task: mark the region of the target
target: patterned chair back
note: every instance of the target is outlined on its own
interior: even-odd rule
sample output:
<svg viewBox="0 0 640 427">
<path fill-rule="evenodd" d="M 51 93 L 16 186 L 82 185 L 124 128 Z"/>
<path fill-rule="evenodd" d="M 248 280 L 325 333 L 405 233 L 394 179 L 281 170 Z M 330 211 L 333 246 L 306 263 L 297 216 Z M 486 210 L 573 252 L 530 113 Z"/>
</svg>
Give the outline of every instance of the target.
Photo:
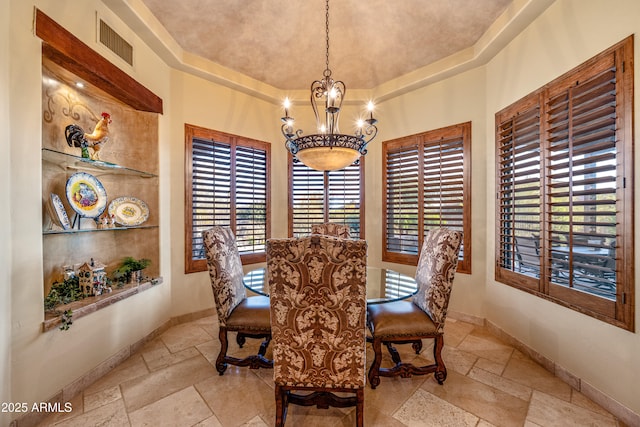
<svg viewBox="0 0 640 427">
<path fill-rule="evenodd" d="M 270 293 L 274 376 L 275 384 L 285 386 L 359 389 L 365 386 L 365 351 L 366 273 L 367 242 L 363 240 L 345 240 L 328 236 L 313 235 L 298 239 L 268 239 L 267 244 L 267 260 L 268 282 Z"/>
<path fill-rule="evenodd" d="M 351 237 L 350 232 L 350 228 L 347 224 L 329 223 L 322 224 L 312 224 L 311 234 L 319 234 L 323 235 L 334 236 L 345 239 L 349 239 Z"/>
<path fill-rule="evenodd" d="M 444 228 L 437 228 L 429 231 L 425 237 L 416 272 L 416 279 L 419 289 L 412 299 L 415 304 L 428 314 L 437 327 L 439 333 L 443 332 L 451 290 L 458 262 L 458 256 L 462 240 L 462 233 Z"/>
<path fill-rule="evenodd" d="M 243 282 L 243 273 L 242 266 L 234 235 L 229 227 L 215 226 L 203 232 L 203 238 L 208 268 L 220 326 L 226 326 L 226 321 L 234 308 L 246 298 L 246 292 Z"/>
</svg>

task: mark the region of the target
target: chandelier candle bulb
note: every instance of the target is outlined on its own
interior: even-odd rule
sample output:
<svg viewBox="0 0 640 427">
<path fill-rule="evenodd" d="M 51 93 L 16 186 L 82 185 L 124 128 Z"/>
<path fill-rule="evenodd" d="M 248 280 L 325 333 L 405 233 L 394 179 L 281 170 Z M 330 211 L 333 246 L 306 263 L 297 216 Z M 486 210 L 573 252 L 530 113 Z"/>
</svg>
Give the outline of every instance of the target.
<svg viewBox="0 0 640 427">
<path fill-rule="evenodd" d="M 289 109 L 291 104 L 289 99 L 288 97 L 284 100 L 283 104 L 285 112 L 285 118 L 283 119 L 289 119 Z"/>
<path fill-rule="evenodd" d="M 366 121 L 371 125 L 376 124 L 377 120 L 373 118 L 373 115 L 374 105 L 372 101 L 369 101 L 367 107 L 368 110 L 370 114 L 370 118 Z"/>
</svg>

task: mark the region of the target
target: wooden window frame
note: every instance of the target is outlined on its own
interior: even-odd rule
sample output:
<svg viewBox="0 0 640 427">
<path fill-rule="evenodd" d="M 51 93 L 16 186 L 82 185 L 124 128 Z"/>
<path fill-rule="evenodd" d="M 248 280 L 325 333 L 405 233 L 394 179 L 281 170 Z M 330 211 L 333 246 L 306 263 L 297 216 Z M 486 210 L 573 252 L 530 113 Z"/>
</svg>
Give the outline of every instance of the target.
<svg viewBox="0 0 640 427">
<path fill-rule="evenodd" d="M 424 234 L 425 227 L 424 222 L 424 170 L 425 162 L 423 156 L 425 145 L 437 144 L 438 141 L 454 138 L 462 138 L 463 161 L 462 176 L 463 196 L 462 224 L 463 238 L 463 258 L 458 262 L 457 272 L 471 274 L 472 253 L 471 241 L 471 121 L 392 140 L 383 142 L 382 159 L 383 187 L 382 201 L 384 214 L 382 234 L 382 261 L 411 265 L 418 265 L 419 252 L 423 244 Z M 418 208 L 417 221 L 417 254 L 411 254 L 388 250 L 389 245 L 387 232 L 389 223 L 388 210 L 388 186 L 389 182 L 388 169 L 389 153 L 406 147 L 415 147 L 417 151 L 417 204 Z"/>
<path fill-rule="evenodd" d="M 359 236 L 355 236 L 360 239 L 365 239 L 365 159 L 363 155 L 359 161 L 360 191 L 359 198 L 359 205 L 360 209 L 359 216 Z M 293 192 L 294 170 L 294 158 L 290 153 L 288 156 L 288 237 L 294 237 L 294 218 L 293 214 L 294 196 Z M 330 203 L 330 190 L 327 184 L 331 171 L 324 171 L 324 177 L 323 214 L 322 222 L 333 222 L 330 216 L 329 201 Z"/>
<path fill-rule="evenodd" d="M 266 180 L 265 184 L 266 198 L 266 239 L 271 238 L 270 181 L 271 144 L 270 143 L 216 131 L 193 125 L 185 124 L 185 259 L 185 273 L 207 271 L 206 259 L 199 259 L 193 258 L 193 249 L 192 244 L 193 230 L 193 189 L 192 185 L 193 173 L 192 163 L 193 145 L 194 138 L 212 141 L 230 145 L 231 149 L 230 167 L 232 175 L 230 179 L 231 191 L 230 216 L 231 220 L 230 227 L 235 235 L 237 227 L 237 218 L 235 210 L 235 198 L 237 194 L 235 182 L 236 148 L 240 147 L 253 148 L 266 151 Z M 252 264 L 266 261 L 266 251 L 241 254 L 242 264 Z"/>
<path fill-rule="evenodd" d="M 496 215 L 495 280 L 530 293 L 624 329 L 634 331 L 635 286 L 634 281 L 634 197 L 633 72 L 633 35 L 625 39 L 502 110 L 496 113 Z M 550 106 L 556 97 L 565 92 L 570 94 L 574 87 L 586 86 L 607 73 L 615 75 L 615 91 L 609 91 L 610 96 L 615 92 L 615 134 L 611 143 L 615 148 L 615 191 L 608 191 L 616 194 L 615 216 L 615 293 L 608 298 L 589 292 L 580 291 L 571 278 L 568 285 L 559 284 L 553 273 L 561 269 L 554 257 L 557 253 L 558 237 L 553 228 L 565 223 L 553 217 L 559 217 L 559 212 L 552 210 L 554 192 L 559 184 L 552 182 L 552 177 L 557 177 L 559 169 L 551 164 L 558 155 L 552 155 L 554 135 L 551 122 L 559 122 Z M 509 241 L 503 231 L 512 229 L 508 223 L 515 221 L 515 211 L 503 212 L 501 166 L 509 154 L 501 145 L 505 140 L 505 124 L 532 109 L 539 108 L 538 120 L 540 175 L 539 227 L 540 237 L 534 240 L 538 247 L 538 274 L 526 274 L 515 269 L 515 255 L 509 255 Z M 570 183 L 566 185 L 573 192 L 573 178 L 583 176 L 582 169 L 573 170 L 573 157 L 569 157 L 567 163 L 569 167 L 566 178 Z M 573 131 L 577 129 L 584 132 L 580 124 L 567 124 L 566 139 L 570 147 L 574 147 Z M 504 191 L 514 192 L 514 180 L 505 182 Z M 565 262 L 570 273 L 576 257 L 570 255 Z M 570 230 L 566 245 L 572 248 L 574 244 L 574 232 Z M 580 215 L 569 208 L 566 215 Z M 511 158 L 515 158 L 515 151 L 511 151 Z M 604 102 L 593 99 L 594 104 Z M 572 195 L 566 203 L 572 203 Z M 515 135 L 507 138 L 517 139 Z M 598 190 L 591 190 L 596 195 Z"/>
</svg>

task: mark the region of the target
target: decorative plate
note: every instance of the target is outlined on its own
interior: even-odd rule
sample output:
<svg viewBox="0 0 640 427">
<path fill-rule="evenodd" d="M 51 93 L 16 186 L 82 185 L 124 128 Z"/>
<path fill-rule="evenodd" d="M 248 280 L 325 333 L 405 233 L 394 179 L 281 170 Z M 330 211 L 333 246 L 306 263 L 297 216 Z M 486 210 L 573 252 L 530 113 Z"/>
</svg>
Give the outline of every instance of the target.
<svg viewBox="0 0 640 427">
<path fill-rule="evenodd" d="M 100 216 L 106 208 L 107 197 L 106 192 L 101 182 L 94 176 L 85 172 L 77 172 L 70 176 L 66 184 L 66 196 L 72 209 L 82 217 L 91 218 L 95 218 Z"/>
<path fill-rule="evenodd" d="M 59 196 L 55 193 L 51 193 L 51 202 L 54 210 L 56 214 L 58 220 L 63 229 L 67 230 L 71 229 L 71 225 L 66 211 L 62 202 Z"/>
<path fill-rule="evenodd" d="M 136 226 L 142 224 L 148 219 L 149 213 L 149 209 L 145 202 L 134 197 L 127 196 L 117 198 L 111 201 L 108 208 L 109 215 L 113 215 L 117 224 L 125 226 Z"/>
</svg>

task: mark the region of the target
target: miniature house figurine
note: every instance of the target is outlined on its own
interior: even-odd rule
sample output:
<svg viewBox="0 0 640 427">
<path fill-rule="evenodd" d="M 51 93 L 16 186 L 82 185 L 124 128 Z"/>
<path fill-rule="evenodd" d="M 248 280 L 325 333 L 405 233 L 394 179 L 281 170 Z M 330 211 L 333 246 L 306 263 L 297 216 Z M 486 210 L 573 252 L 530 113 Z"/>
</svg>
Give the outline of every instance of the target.
<svg viewBox="0 0 640 427">
<path fill-rule="evenodd" d="M 107 284 L 107 277 L 104 265 L 91 259 L 90 263 L 85 262 L 78 269 L 79 284 L 85 296 L 92 296 L 101 295 L 104 291 L 108 291 Z"/>
</svg>

